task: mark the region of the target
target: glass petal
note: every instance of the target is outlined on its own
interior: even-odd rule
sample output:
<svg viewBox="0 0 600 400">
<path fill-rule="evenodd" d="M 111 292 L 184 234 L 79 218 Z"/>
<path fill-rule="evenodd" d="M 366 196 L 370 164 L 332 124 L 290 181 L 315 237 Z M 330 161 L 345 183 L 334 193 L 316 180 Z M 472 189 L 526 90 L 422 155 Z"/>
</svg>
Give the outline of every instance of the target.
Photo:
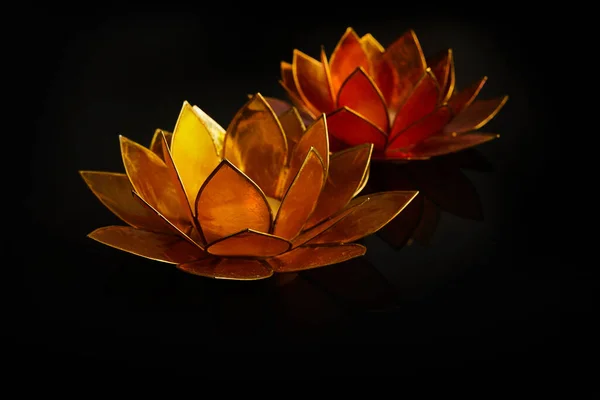
<svg viewBox="0 0 600 400">
<path fill-rule="evenodd" d="M 470 106 L 479 94 L 481 90 L 487 81 L 488 77 L 483 77 L 483 78 L 466 88 L 454 94 L 454 96 L 448 101 L 448 105 L 451 109 L 455 115 L 457 115 L 462 111 Z"/>
<path fill-rule="evenodd" d="M 497 134 L 483 133 L 468 133 L 454 136 L 450 135 L 437 135 L 433 136 L 416 146 L 412 151 L 417 157 L 432 157 L 455 152 L 461 151 L 465 149 L 479 145 L 499 137 Z"/>
<path fill-rule="evenodd" d="M 360 66 L 344 81 L 339 91 L 337 101 L 337 107 L 341 107 L 346 106 L 363 116 L 386 133 L 389 128 L 389 120 L 387 108 L 383 96 L 372 80 Z"/>
<path fill-rule="evenodd" d="M 280 84 L 285 91 L 290 100 L 294 106 L 298 108 L 299 112 L 303 115 L 303 120 L 305 115 L 308 116 L 308 121 L 313 121 L 319 113 L 315 114 L 312 110 L 310 110 L 307 106 L 300 98 L 299 95 L 285 85 L 283 81 L 279 81 Z M 307 124 L 306 119 L 304 124 Z"/>
<path fill-rule="evenodd" d="M 126 223 L 134 227 L 151 231 L 165 231 L 165 226 L 163 221 L 154 213 L 149 211 L 138 202 L 132 194 L 133 189 L 128 178 L 125 174 L 94 171 L 79 171 L 82 177 L 90 189 L 105 206 L 118 217 Z"/>
<path fill-rule="evenodd" d="M 275 220 L 273 233 L 276 235 L 286 239 L 294 238 L 300 231 L 315 208 L 326 178 L 326 171 L 320 156 L 311 148 L 304 162 L 292 183 L 284 196 Z"/>
<path fill-rule="evenodd" d="M 187 264 L 181 264 L 176 267 L 186 272 L 200 276 L 219 279 L 236 280 L 257 280 L 267 278 L 273 275 L 273 272 L 269 265 L 260 260 L 238 259 L 209 259 Z"/>
<path fill-rule="evenodd" d="M 164 161 L 169 171 L 171 180 L 176 188 L 176 192 L 180 199 L 180 203 L 183 207 L 187 208 L 188 218 L 187 220 L 192 222 L 193 226 L 191 230 L 187 234 L 197 243 L 205 244 L 206 242 L 201 231 L 201 229 L 195 217 L 192 207 L 187 200 L 185 190 L 178 171 L 175 165 L 165 137 L 163 137 L 163 148 L 162 153 L 164 157 Z"/>
<path fill-rule="evenodd" d="M 448 106 L 443 106 L 426 116 L 422 118 L 397 135 L 394 140 L 391 141 L 386 149 L 386 155 L 390 152 L 406 150 L 435 134 L 441 131 L 451 118 L 451 112 Z"/>
<path fill-rule="evenodd" d="M 354 146 L 367 143 L 373 143 L 375 150 L 384 150 L 387 139 L 386 134 L 378 127 L 351 109 L 345 107 L 339 109 L 328 115 L 327 119 L 327 123 L 329 134 L 334 137 L 350 146 Z"/>
<path fill-rule="evenodd" d="M 334 105 L 336 96 L 333 87 L 331 72 L 329 61 L 326 54 L 324 47 L 322 45 L 320 55 L 320 60 L 325 72 L 325 74 L 328 90 L 332 104 L 332 106 Z"/>
<path fill-rule="evenodd" d="M 225 129 L 207 114 L 197 106 L 193 106 L 194 111 L 198 117 L 202 122 L 208 131 L 215 147 L 215 149 L 219 158 L 222 158 L 223 150 L 223 146 L 225 133 Z"/>
<path fill-rule="evenodd" d="M 294 50 L 292 67 L 293 69 L 294 81 L 300 97 L 310 108 L 318 112 L 328 112 L 332 110 L 333 106 L 333 98 L 330 90 L 325 68 L 321 62 L 298 50 Z"/>
<path fill-rule="evenodd" d="M 203 233 L 208 243 L 233 234 L 245 229 L 250 229 L 262 232 L 269 232 L 272 220 L 271 211 L 264 193 L 257 185 L 227 160 L 223 160 L 207 180 L 201 189 L 196 200 L 195 211 Z"/>
<path fill-rule="evenodd" d="M 280 65 L 282 82 L 293 94 L 297 96 L 299 95 L 298 90 L 295 84 L 295 81 L 293 75 L 293 70 L 292 65 L 293 64 L 281 61 Z"/>
<path fill-rule="evenodd" d="M 353 212 L 324 232 L 308 242 L 308 244 L 343 243 L 347 243 L 352 242 L 374 233 L 380 229 L 399 214 L 415 197 L 419 193 L 415 191 L 395 191 L 393 192 L 385 192 L 359 197 L 353 200 L 350 204 L 361 203 Z"/>
<path fill-rule="evenodd" d="M 362 202 L 356 202 L 342 210 L 330 218 L 325 220 L 311 228 L 304 231 L 302 233 L 292 240 L 293 248 L 299 247 L 330 228 L 331 227 L 351 213 L 355 211 L 355 209 L 368 199 L 364 198 Z"/>
<path fill-rule="evenodd" d="M 389 141 L 392 142 L 400 132 L 402 132 L 415 122 L 435 111 L 437 107 L 440 94 L 440 88 L 436 78 L 431 70 L 427 69 L 420 81 L 415 86 L 407 100 L 398 111 L 389 136 Z"/>
<path fill-rule="evenodd" d="M 224 156 L 256 183 L 268 196 L 275 197 L 280 173 L 287 160 L 288 146 L 282 127 L 276 115 L 264 98 L 260 94 L 256 94 L 236 115 L 228 127 L 225 139 Z"/>
<path fill-rule="evenodd" d="M 173 181 L 166 165 L 157 155 L 146 148 L 120 135 L 121 151 L 123 160 L 128 178 L 135 191 L 140 197 L 174 224 L 182 229 L 190 223 L 185 205 L 182 205 L 178 192 L 179 189 Z"/>
<path fill-rule="evenodd" d="M 384 52 L 385 52 L 385 48 L 369 33 L 362 36 L 360 40 L 361 44 L 369 62 L 370 69 L 366 70 L 371 74 L 374 72 L 373 67 L 381 58 Z"/>
<path fill-rule="evenodd" d="M 274 271 L 279 273 L 300 271 L 340 263 L 365 254 L 366 250 L 364 246 L 357 244 L 343 244 L 345 245 L 325 246 L 313 246 L 299 247 L 285 254 L 272 258 L 268 260 Z"/>
<path fill-rule="evenodd" d="M 207 252 L 215 256 L 230 257 L 269 257 L 281 254 L 287 251 L 291 248 L 291 243 L 279 237 L 260 232 L 249 230 L 244 230 L 228 237 L 220 239 L 214 242 L 207 248 Z"/>
<path fill-rule="evenodd" d="M 288 143 L 288 160 L 291 160 L 293 150 L 301 138 L 306 128 L 302 118 L 297 108 L 291 107 L 277 116 L 281 124 Z"/>
<path fill-rule="evenodd" d="M 427 63 L 431 69 L 439 85 L 439 90 L 440 94 L 439 99 L 440 103 L 445 103 L 453 93 L 455 82 L 455 77 L 453 65 L 453 53 L 452 49 L 444 51 L 428 60 Z"/>
<path fill-rule="evenodd" d="M 199 248 L 176 236 L 160 233 L 151 232 L 130 227 L 122 226 L 109 226 L 100 228 L 87 235 L 92 239 L 109 246 L 135 255 L 162 262 L 176 264 L 190 262 L 207 257 L 206 253 Z"/>
<path fill-rule="evenodd" d="M 172 133 L 161 129 L 156 129 L 155 131 L 149 148 L 162 159 L 164 160 L 162 149 L 162 144 L 163 138 L 162 140 L 163 135 L 166 138 L 168 146 L 170 147 L 172 138 Z"/>
<path fill-rule="evenodd" d="M 489 100 L 479 100 L 474 102 L 462 112 L 454 117 L 444 128 L 444 133 L 459 133 L 457 134 L 479 129 L 482 127 L 495 117 L 508 100 L 508 96 Z"/>
<path fill-rule="evenodd" d="M 399 249 L 404 246 L 409 242 L 420 223 L 424 207 L 424 196 L 419 194 L 405 207 L 403 211 L 380 230 L 377 234 L 387 243 L 396 249 Z"/>
<path fill-rule="evenodd" d="M 363 67 L 367 71 L 370 69 L 369 62 L 366 54 L 361 45 L 360 39 L 356 33 L 352 28 L 348 28 L 335 48 L 330 58 L 330 68 L 334 93 L 337 93 L 343 82 L 349 75 L 359 67 Z"/>
<path fill-rule="evenodd" d="M 280 186 L 276 197 L 281 198 L 286 192 L 298 173 L 308 154 L 313 147 L 323 162 L 326 172 L 329 165 L 329 148 L 328 125 L 326 116 L 323 114 L 320 118 L 313 122 L 306 130 L 294 148 L 293 148 L 286 177 L 281 180 Z"/>
<path fill-rule="evenodd" d="M 195 200 L 199 189 L 210 174 L 219 163 L 220 159 L 211 136 L 210 132 L 188 101 L 184 102 L 177 121 L 174 131 L 171 146 L 171 154 L 184 187 L 189 204 L 193 206 Z"/>
<path fill-rule="evenodd" d="M 354 196 L 367 173 L 373 148 L 372 144 L 365 144 L 332 154 L 327 179 L 325 185 L 318 199 L 317 206 L 307 223 L 305 228 L 310 228 L 325 219 L 331 216 L 344 208 Z"/>
<path fill-rule="evenodd" d="M 381 61 L 376 68 L 376 77 L 375 81 L 384 96 L 386 103 L 390 109 L 390 120 L 394 119 L 395 113 L 406 100 L 410 94 L 414 86 L 419 80 L 427 68 L 426 63 L 418 38 L 413 30 L 409 30 L 386 49 Z"/>
</svg>

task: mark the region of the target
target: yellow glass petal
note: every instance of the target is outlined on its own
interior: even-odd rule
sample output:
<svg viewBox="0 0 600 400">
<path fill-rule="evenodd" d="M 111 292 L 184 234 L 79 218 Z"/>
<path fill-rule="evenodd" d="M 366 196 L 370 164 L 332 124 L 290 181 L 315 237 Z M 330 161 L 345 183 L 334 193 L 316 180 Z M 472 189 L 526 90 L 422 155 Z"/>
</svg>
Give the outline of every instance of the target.
<svg viewBox="0 0 600 400">
<path fill-rule="evenodd" d="M 160 232 L 165 230 L 164 222 L 154 213 L 149 211 L 138 202 L 134 197 L 132 193 L 133 189 L 127 176 L 121 173 L 115 173 L 91 171 L 79 171 L 82 177 L 90 189 L 105 206 L 118 217 L 126 223 L 136 228 Z"/>
<path fill-rule="evenodd" d="M 293 151 L 303 134 L 306 128 L 302 119 L 298 111 L 295 107 L 291 107 L 285 111 L 278 117 L 281 124 L 287 140 L 288 144 L 288 159 L 291 159 L 291 155 Z"/>
<path fill-rule="evenodd" d="M 164 160 L 162 149 L 162 140 L 163 135 L 167 141 L 168 147 L 170 147 L 172 138 L 172 133 L 161 129 L 156 129 L 155 131 L 149 148 L 162 159 Z"/>
<path fill-rule="evenodd" d="M 198 220 L 205 238 L 208 243 L 233 234 L 245 229 L 250 229 L 261 232 L 269 232 L 271 227 L 272 215 L 265 195 L 259 187 L 227 160 L 223 160 L 207 180 L 201 189 L 196 200 L 195 209 Z"/>
<path fill-rule="evenodd" d="M 329 145 L 328 130 L 326 117 L 323 113 L 320 118 L 310 125 L 300 139 L 294 148 L 290 159 L 289 168 L 286 179 L 282 179 L 282 183 L 280 186 L 276 197 L 282 197 L 297 174 L 305 160 L 311 148 L 314 148 L 317 153 L 320 157 L 327 172 L 329 163 Z"/>
<path fill-rule="evenodd" d="M 326 171 L 319 155 L 311 148 L 304 162 L 295 178 L 284 197 L 280 206 L 275 220 L 273 233 L 276 235 L 286 239 L 294 238 L 300 231 L 315 208 L 326 178 Z"/>
<path fill-rule="evenodd" d="M 364 246 L 357 244 L 343 244 L 345 245 L 325 246 L 315 246 L 299 247 L 285 254 L 272 258 L 268 260 L 274 271 L 279 273 L 300 271 L 340 263 L 365 254 L 366 250 Z"/>
<path fill-rule="evenodd" d="M 268 103 L 260 94 L 256 94 L 236 115 L 228 127 L 225 139 L 224 156 L 258 185 L 268 196 L 275 197 L 280 174 L 287 160 L 288 144 L 282 127 L 276 115 Z"/>
<path fill-rule="evenodd" d="M 109 246 L 126 252 L 157 261 L 176 264 L 190 262 L 207 257 L 206 253 L 199 248 L 176 236 L 160 233 L 156 233 L 125 226 L 110 226 L 97 229 L 88 235 L 92 239 Z"/>
<path fill-rule="evenodd" d="M 508 95 L 503 97 L 489 100 L 479 100 L 474 102 L 462 112 L 453 118 L 444 128 L 444 132 L 449 133 L 456 133 L 458 134 L 479 129 L 482 127 L 495 117 L 506 103 L 508 99 Z"/>
<path fill-rule="evenodd" d="M 208 259 L 192 263 L 178 265 L 177 268 L 189 273 L 201 276 L 219 279 L 236 280 L 255 280 L 267 278 L 273 275 L 273 271 L 269 265 L 263 261 L 259 260 L 237 259 Z"/>
<path fill-rule="evenodd" d="M 368 71 L 370 69 L 367 55 L 361 45 L 360 39 L 354 30 L 349 26 L 333 51 L 330 60 L 330 69 L 334 93 L 338 92 L 344 80 L 354 71 L 359 67 L 361 67 Z"/>
<path fill-rule="evenodd" d="M 308 242 L 308 244 L 343 243 L 347 243 L 352 242 L 374 233 L 380 229 L 393 219 L 414 199 L 418 192 L 414 191 L 396 191 L 392 192 L 384 192 L 356 198 L 350 204 L 362 202 L 360 206 L 356 207 L 355 211 L 344 218 L 327 230 Z"/>
<path fill-rule="evenodd" d="M 354 212 L 359 205 L 368 200 L 367 198 L 364 198 L 363 202 L 357 202 L 345 208 L 330 218 L 325 220 L 311 228 L 303 231 L 302 233 L 292 240 L 293 248 L 295 248 L 304 244 L 323 232 L 327 230 L 334 225 L 339 221 L 344 218 L 351 213 Z"/>
<path fill-rule="evenodd" d="M 306 54 L 298 50 L 294 50 L 293 55 L 292 69 L 295 85 L 301 98 L 309 109 L 316 113 L 327 112 L 333 110 L 333 97 L 329 89 L 329 84 L 325 69 L 322 63 Z"/>
<path fill-rule="evenodd" d="M 166 165 L 157 155 L 146 148 L 120 135 L 121 151 L 126 172 L 129 179 L 136 193 L 146 202 L 175 225 L 181 228 L 189 224 L 188 214 L 185 206 L 181 203 L 180 198 L 178 193 L 179 189 L 173 181 Z"/>
<path fill-rule="evenodd" d="M 199 190 L 206 179 L 220 162 L 220 158 L 217 153 L 210 131 L 198 115 L 190 104 L 186 101 L 183 105 L 174 130 L 171 147 L 171 152 L 173 160 L 177 168 L 180 178 L 183 183 L 189 204 L 193 205 Z"/>
<path fill-rule="evenodd" d="M 167 139 L 163 136 L 163 146 L 162 153 L 164 157 L 165 164 L 169 171 L 171 179 L 178 190 L 177 191 L 182 207 L 187 207 L 188 221 L 191 221 L 193 226 L 187 234 L 197 243 L 205 244 L 206 242 L 204 238 L 200 227 L 195 217 L 192 207 L 187 200 L 185 190 L 178 171 L 175 165 L 170 151 L 167 144 Z"/>
<path fill-rule="evenodd" d="M 220 239 L 214 242 L 207 248 L 207 252 L 215 256 L 230 257 L 269 257 L 278 255 L 289 250 L 292 244 L 283 238 L 260 232 L 249 230 L 244 230 L 228 237 Z"/>
<path fill-rule="evenodd" d="M 373 144 L 365 144 L 332 154 L 326 184 L 318 200 L 317 207 L 306 224 L 306 228 L 310 228 L 318 223 L 334 214 L 345 207 L 351 200 L 363 181 L 368 169 L 373 148 Z"/>
<path fill-rule="evenodd" d="M 225 134 L 226 133 L 225 129 L 207 114 L 197 106 L 193 106 L 193 109 L 204 125 L 208 130 L 213 141 L 214 146 L 218 156 L 222 159 L 223 151 L 223 146 Z"/>
</svg>

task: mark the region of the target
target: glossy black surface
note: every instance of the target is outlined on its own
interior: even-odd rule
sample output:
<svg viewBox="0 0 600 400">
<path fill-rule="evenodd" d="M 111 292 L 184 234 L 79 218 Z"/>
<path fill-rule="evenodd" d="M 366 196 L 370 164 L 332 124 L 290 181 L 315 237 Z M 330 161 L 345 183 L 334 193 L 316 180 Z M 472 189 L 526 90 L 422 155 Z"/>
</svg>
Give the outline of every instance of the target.
<svg viewBox="0 0 600 400">
<path fill-rule="evenodd" d="M 525 16 L 503 11 L 471 19 L 455 13 L 395 12 L 399 18 L 380 19 L 374 13 L 348 12 L 320 20 L 280 11 L 281 21 L 261 16 L 244 23 L 241 16 L 214 19 L 192 14 L 116 14 L 41 22 L 35 60 L 41 65 L 30 101 L 36 106 L 35 136 L 31 151 L 31 181 L 25 199 L 30 245 L 19 241 L 23 281 L 18 307 L 12 307 L 15 360 L 25 371 L 80 372 L 97 368 L 125 374 L 157 372 L 209 377 L 261 376 L 257 363 L 271 361 L 268 377 L 316 377 L 330 374 L 387 375 L 433 367 L 509 367 L 546 363 L 560 351 L 565 269 L 569 265 L 560 246 L 562 217 L 555 212 L 560 193 L 548 194 L 550 178 L 542 173 L 551 166 L 554 133 L 545 118 L 547 99 L 542 92 L 544 78 L 532 65 L 544 52 L 541 32 L 530 32 Z M 145 144 L 156 128 L 172 129 L 183 99 L 197 105 L 225 126 L 250 93 L 284 97 L 284 92 L 278 85 L 280 60 L 290 60 L 294 47 L 316 56 L 322 43 L 330 52 L 348 25 L 362 34 L 370 32 L 386 45 L 409 28 L 415 28 L 427 56 L 451 46 L 454 50 L 458 86 L 463 87 L 486 74 L 489 78 L 481 98 L 510 94 L 507 106 L 482 131 L 502 134 L 501 138 L 481 146 L 476 151 L 414 166 L 412 171 L 374 167 L 371 176 L 384 169 L 371 186 L 395 184 L 410 175 L 412 185 L 423 192 L 420 208 L 407 213 L 404 228 L 365 239 L 369 253 L 362 259 L 305 273 L 288 282 L 218 282 L 186 274 L 167 265 L 142 259 L 99 245 L 85 236 L 97 227 L 118 223 L 117 219 L 97 201 L 76 172 L 81 169 L 122 171 L 118 133 Z M 422 221 L 418 236 L 407 229 Z M 383 239 L 396 238 L 396 249 Z M 439 186 L 423 188 L 437 179 Z"/>
</svg>

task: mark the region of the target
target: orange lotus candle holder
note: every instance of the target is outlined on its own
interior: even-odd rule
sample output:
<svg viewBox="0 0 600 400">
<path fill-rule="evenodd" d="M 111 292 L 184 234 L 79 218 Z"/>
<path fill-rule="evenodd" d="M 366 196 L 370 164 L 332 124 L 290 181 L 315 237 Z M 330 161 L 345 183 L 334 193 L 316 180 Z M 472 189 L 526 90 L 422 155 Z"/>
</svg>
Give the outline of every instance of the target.
<svg viewBox="0 0 600 400">
<path fill-rule="evenodd" d="M 386 49 L 370 34 L 359 37 L 352 28 L 348 28 L 328 59 L 322 48 L 319 61 L 298 50 L 294 50 L 292 62 L 281 62 L 281 83 L 293 104 L 309 119 L 314 119 L 323 113 L 327 114 L 331 146 L 334 151 L 366 143 L 374 143 L 373 159 L 394 160 L 426 159 L 472 147 L 499 137 L 495 134 L 475 132 L 492 119 L 506 103 L 508 96 L 487 100 L 475 100 L 486 81 L 487 76 L 458 92 L 455 87 L 454 55 L 450 49 L 430 59 L 426 59 L 414 30 L 408 31 Z M 277 104 L 281 100 L 269 99 Z"/>
<path fill-rule="evenodd" d="M 82 177 L 101 202 L 129 226 L 103 226 L 88 236 L 106 245 L 147 258 L 177 265 L 180 270 L 207 277 L 242 280 L 265 279 L 276 272 L 300 271 L 341 262 L 364 254 L 367 248 L 353 242 L 377 231 L 396 216 L 416 195 L 417 191 L 392 191 L 356 197 L 366 184 L 373 146 L 368 143 L 330 155 L 326 117 L 322 115 L 306 128 L 297 110 L 292 108 L 278 117 L 261 94 L 255 94 L 236 115 L 226 130 L 197 107 L 184 102 L 173 132 L 157 130 L 148 149 L 122 136 L 120 141 L 125 173 L 81 171 Z"/>
</svg>

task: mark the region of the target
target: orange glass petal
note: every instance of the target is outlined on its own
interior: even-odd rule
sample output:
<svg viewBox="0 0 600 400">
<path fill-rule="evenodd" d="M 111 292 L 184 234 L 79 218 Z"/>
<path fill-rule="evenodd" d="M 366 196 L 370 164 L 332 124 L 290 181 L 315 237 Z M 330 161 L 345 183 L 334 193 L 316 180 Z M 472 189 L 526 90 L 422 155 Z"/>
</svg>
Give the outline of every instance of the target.
<svg viewBox="0 0 600 400">
<path fill-rule="evenodd" d="M 288 142 L 288 148 L 289 158 L 292 155 L 290 154 L 301 138 L 306 128 L 302 119 L 298 111 L 295 107 L 290 107 L 278 116 L 281 125 Z M 271 105 L 273 104 L 267 99 Z"/>
<path fill-rule="evenodd" d="M 466 88 L 454 94 L 450 100 L 448 101 L 448 105 L 451 109 L 454 115 L 458 114 L 466 108 L 469 107 L 476 98 L 483 87 L 487 81 L 487 77 L 483 77 L 483 78 Z"/>
<path fill-rule="evenodd" d="M 277 117 L 267 102 L 261 95 L 257 94 L 237 113 L 227 129 L 224 147 L 224 156 L 265 191 L 268 196 L 275 197 L 280 173 L 287 160 L 288 146 L 282 127 Z"/>
<path fill-rule="evenodd" d="M 364 179 L 367 173 L 373 148 L 372 144 L 367 144 L 358 146 L 333 154 L 331 158 L 327 180 L 323 189 L 318 199 L 317 206 L 304 228 L 309 228 L 334 214 L 346 206 L 354 196 Z"/>
<path fill-rule="evenodd" d="M 366 34 L 360 38 L 360 42 L 368 60 L 369 68 L 367 71 L 371 74 L 373 74 L 373 67 L 380 59 L 385 51 L 385 48 L 370 34 Z"/>
<path fill-rule="evenodd" d="M 416 196 L 418 192 L 412 191 L 399 191 L 397 192 L 385 192 L 356 198 L 350 203 L 362 203 L 354 211 L 324 232 L 308 242 L 308 244 L 343 243 L 347 243 L 355 241 L 376 232 L 384 226 L 401 212 L 404 207 Z"/>
<path fill-rule="evenodd" d="M 366 118 L 383 131 L 387 131 L 389 127 L 389 120 L 387 108 L 383 96 L 372 80 L 363 68 L 358 68 L 344 81 L 339 91 L 337 99 L 337 107 L 347 107 L 355 111 Z"/>
<path fill-rule="evenodd" d="M 233 234 L 245 229 L 250 229 L 266 233 L 270 231 L 272 217 L 270 208 L 265 195 L 258 186 L 228 161 L 224 159 L 209 178 L 199 192 L 195 207 L 196 214 L 205 238 L 208 243 Z"/>
<path fill-rule="evenodd" d="M 504 105 L 508 99 L 508 95 L 503 97 L 490 100 L 478 100 L 474 102 L 466 109 L 451 120 L 444 128 L 444 132 L 449 133 L 462 133 L 479 129 L 489 122 L 500 110 Z"/>
<path fill-rule="evenodd" d="M 343 262 L 356 257 L 364 255 L 367 249 L 364 246 L 357 244 L 341 244 L 343 245 L 325 246 L 317 246 L 299 247 L 285 254 L 267 260 L 275 272 L 292 272 L 305 270 Z"/>
<path fill-rule="evenodd" d="M 380 151 L 385 148 L 387 137 L 385 133 L 375 125 L 350 109 L 346 108 L 341 108 L 328 115 L 327 120 L 328 130 L 330 134 L 342 142 L 349 146 L 354 146 L 367 143 L 373 143 L 375 149 Z"/>
<path fill-rule="evenodd" d="M 450 97 L 453 93 L 455 84 L 455 78 L 453 57 L 453 53 L 452 49 L 449 49 L 426 61 L 436 78 L 439 85 L 440 93 L 439 102 L 443 103 L 447 102 Z"/>
<path fill-rule="evenodd" d="M 345 79 L 354 71 L 359 67 L 361 67 L 368 71 L 370 68 L 367 56 L 361 44 L 360 39 L 356 33 L 352 28 L 348 28 L 338 43 L 330 58 L 330 68 L 334 93 L 337 93 Z"/>
<path fill-rule="evenodd" d="M 398 134 L 402 132 L 415 122 L 435 111 L 440 95 L 440 89 L 437 80 L 432 71 L 428 69 L 420 80 L 416 85 L 412 92 L 404 104 L 398 112 L 394 121 L 388 140 L 392 143 Z"/>
<path fill-rule="evenodd" d="M 386 154 L 389 154 L 389 151 L 409 149 L 414 145 L 441 131 L 451 118 L 451 112 L 447 105 L 439 108 L 430 114 L 419 120 L 397 135 L 395 139 L 390 142 L 386 150 Z"/>
<path fill-rule="evenodd" d="M 430 138 L 416 146 L 412 151 L 415 156 L 420 157 L 432 157 L 464 150 L 484 143 L 499 137 L 497 134 L 483 133 L 476 132 L 478 133 L 466 133 L 458 136 L 444 135 L 437 135 Z"/>
<path fill-rule="evenodd" d="M 244 230 L 228 237 L 220 239 L 212 243 L 206 250 L 209 253 L 216 256 L 229 257 L 271 257 L 288 251 L 291 247 L 291 243 L 281 238 L 264 233 L 250 230 Z"/>
<path fill-rule="evenodd" d="M 167 141 L 168 146 L 170 147 L 172 138 L 172 133 L 161 129 L 156 129 L 152 139 L 150 145 L 149 149 L 159 156 L 160 158 L 164 160 L 164 156 L 162 151 L 162 147 L 163 135 Z"/>
<path fill-rule="evenodd" d="M 299 171 L 289 188 L 282 201 L 275 219 L 273 233 L 276 235 L 286 239 L 292 239 L 298 234 L 315 208 L 326 178 L 326 171 L 319 155 L 312 148 Z"/>
<path fill-rule="evenodd" d="M 130 183 L 128 177 L 124 174 L 106 172 L 88 171 L 81 171 L 80 174 L 90 189 L 106 207 L 118 217 L 126 223 L 136 228 L 160 232 L 165 230 L 164 222 L 154 213 L 149 211 L 136 200 L 132 194 L 133 188 Z"/>
<path fill-rule="evenodd" d="M 172 235 L 151 232 L 130 227 L 122 226 L 110 226 L 97 229 L 88 235 L 92 239 L 109 246 L 135 255 L 163 262 L 176 264 L 190 262 L 207 257 L 206 253 L 197 247 L 187 242 L 176 236 Z"/>
<path fill-rule="evenodd" d="M 329 84 L 325 68 L 322 63 L 317 60 L 298 50 L 295 50 L 293 56 L 292 69 L 295 84 L 301 99 L 315 112 L 328 112 L 332 110 L 333 106 L 333 98 L 329 88 Z"/>
<path fill-rule="evenodd" d="M 257 260 L 234 258 L 229 259 L 225 258 L 220 258 L 216 259 L 211 259 L 203 260 L 192 263 L 183 264 L 176 266 L 180 269 L 186 272 L 200 276 L 218 279 L 237 280 L 255 280 L 268 278 L 274 274 L 271 267 L 263 261 Z"/>
</svg>

